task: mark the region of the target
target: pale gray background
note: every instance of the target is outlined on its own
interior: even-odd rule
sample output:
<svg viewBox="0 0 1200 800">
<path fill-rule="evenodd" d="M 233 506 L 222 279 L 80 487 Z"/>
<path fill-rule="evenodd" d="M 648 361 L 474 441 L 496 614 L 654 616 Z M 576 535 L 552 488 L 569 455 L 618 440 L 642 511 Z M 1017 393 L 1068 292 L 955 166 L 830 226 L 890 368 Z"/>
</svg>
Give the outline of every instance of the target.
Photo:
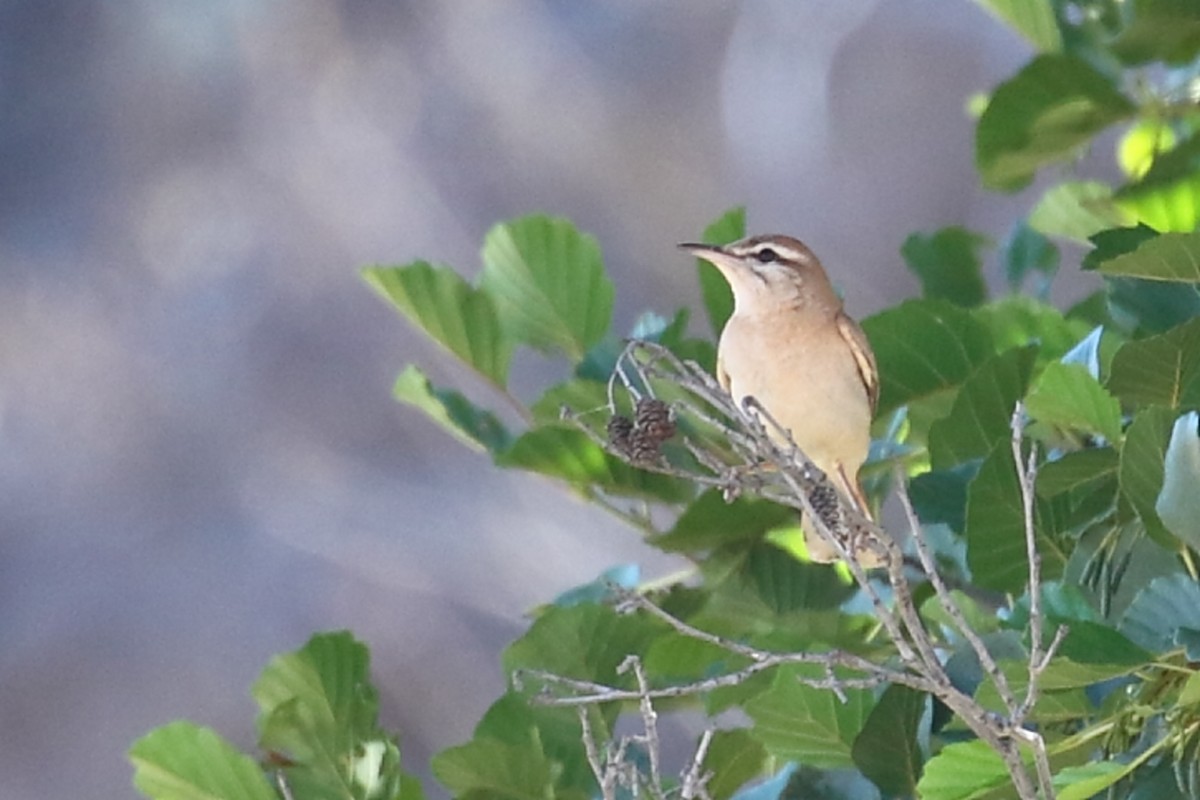
<svg viewBox="0 0 1200 800">
<path fill-rule="evenodd" d="M 617 562 L 642 561 L 652 575 L 670 568 L 616 522 L 535 478 L 500 473 L 388 397 L 392 378 L 410 360 L 485 402 L 489 396 L 374 297 L 356 276 L 360 265 L 430 257 L 476 273 L 479 240 L 493 221 L 541 209 L 568 216 L 600 239 L 617 286 L 617 320 L 624 329 L 643 310 L 698 304 L 691 262 L 672 248 L 730 205 L 747 203 L 753 230 L 790 232 L 808 240 L 845 290 L 852 312 L 865 315 L 915 290 L 897 252 L 907 232 L 966 222 L 1000 237 L 1024 199 L 987 195 L 976 188 L 965 99 L 1015 70 L 1028 48 L 968 0 L 762 0 L 711 2 L 208 0 L 0 1 L 0 798 L 132 797 L 124 751 L 137 735 L 179 716 L 206 722 L 245 746 L 254 740 L 249 685 L 271 654 L 300 645 L 313 630 L 348 627 L 371 644 L 387 722 L 403 730 L 406 763 L 422 773 L 429 753 L 463 739 L 503 683 L 497 654 L 524 627 L 523 611 Z M 528 399 L 563 366 L 519 359 L 516 391 Z"/>
</svg>

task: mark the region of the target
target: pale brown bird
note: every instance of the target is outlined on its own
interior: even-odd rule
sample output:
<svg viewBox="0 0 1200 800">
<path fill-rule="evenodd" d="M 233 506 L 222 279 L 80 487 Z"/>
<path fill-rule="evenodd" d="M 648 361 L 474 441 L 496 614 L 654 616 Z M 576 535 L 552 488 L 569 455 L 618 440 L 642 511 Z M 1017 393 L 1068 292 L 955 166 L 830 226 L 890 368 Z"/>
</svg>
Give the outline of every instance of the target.
<svg viewBox="0 0 1200 800">
<path fill-rule="evenodd" d="M 767 410 L 848 501 L 870 518 L 870 511 L 857 475 L 868 454 L 871 422 L 878 397 L 878 374 L 873 351 L 860 326 L 847 315 L 822 265 L 805 244 L 790 236 L 761 234 L 722 246 L 687 243 L 678 246 L 718 268 L 734 292 L 734 311 L 725 326 L 718 344 L 717 378 L 738 404 L 751 395 Z M 813 560 L 826 563 L 838 560 L 837 552 L 802 519 L 808 551 Z M 878 566 L 881 559 L 872 551 L 861 547 L 855 558 L 863 568 Z"/>
</svg>

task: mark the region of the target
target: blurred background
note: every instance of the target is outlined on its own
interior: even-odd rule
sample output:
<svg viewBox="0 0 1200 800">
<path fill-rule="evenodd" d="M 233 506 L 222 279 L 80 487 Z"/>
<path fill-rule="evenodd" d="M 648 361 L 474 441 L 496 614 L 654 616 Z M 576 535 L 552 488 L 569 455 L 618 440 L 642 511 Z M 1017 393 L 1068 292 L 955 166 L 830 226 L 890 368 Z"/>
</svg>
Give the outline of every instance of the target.
<svg viewBox="0 0 1200 800">
<path fill-rule="evenodd" d="M 300 646 L 313 631 L 348 627 L 371 646 L 387 724 L 402 730 L 405 765 L 424 775 L 429 754 L 465 738 L 504 684 L 497 657 L 532 607 L 618 563 L 639 562 L 649 577 L 672 568 L 613 519 L 533 477 L 501 473 L 389 397 L 392 379 L 407 362 L 487 403 L 486 391 L 412 330 L 360 282 L 359 267 L 425 258 L 449 263 L 474 277 L 482 235 L 493 222 L 537 210 L 566 216 L 599 238 L 617 288 L 617 328 L 626 330 L 641 311 L 699 305 L 692 263 L 673 248 L 731 205 L 747 204 L 751 230 L 804 237 L 826 263 L 856 316 L 866 315 L 916 290 L 897 253 L 908 232 L 966 223 L 999 238 L 1029 198 L 988 195 L 977 188 L 965 99 L 1010 75 L 1029 54 L 1025 44 L 968 0 L 752 0 L 748 2 L 531 0 L 123 0 L 0 0 L 0 798 L 134 797 L 124 751 L 138 735 L 180 716 L 211 725 L 244 747 L 255 741 L 249 685 L 272 654 Z M 530 399 L 563 365 L 523 357 L 514 371 L 517 394 Z"/>
</svg>

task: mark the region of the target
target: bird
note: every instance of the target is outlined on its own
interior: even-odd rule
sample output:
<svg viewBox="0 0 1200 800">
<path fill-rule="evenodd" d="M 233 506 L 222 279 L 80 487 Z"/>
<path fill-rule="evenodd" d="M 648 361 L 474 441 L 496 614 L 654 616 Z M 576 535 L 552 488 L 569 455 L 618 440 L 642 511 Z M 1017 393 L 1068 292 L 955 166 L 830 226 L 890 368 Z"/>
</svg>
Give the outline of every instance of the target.
<svg viewBox="0 0 1200 800">
<path fill-rule="evenodd" d="M 734 308 L 720 335 L 717 351 L 716 379 L 740 406 L 751 396 L 791 435 L 796 445 L 824 474 L 845 499 L 871 521 L 872 516 L 857 473 L 868 456 L 871 423 L 879 396 L 879 376 L 874 353 L 862 328 L 847 314 L 821 262 L 805 244 L 789 235 L 755 235 L 724 245 L 682 243 L 678 247 L 715 266 L 732 289 Z M 814 562 L 831 563 L 841 558 L 833 546 L 817 533 L 803 516 L 801 523 L 809 556 Z M 872 549 L 861 545 L 853 555 L 863 569 L 881 565 L 882 558 Z"/>
</svg>

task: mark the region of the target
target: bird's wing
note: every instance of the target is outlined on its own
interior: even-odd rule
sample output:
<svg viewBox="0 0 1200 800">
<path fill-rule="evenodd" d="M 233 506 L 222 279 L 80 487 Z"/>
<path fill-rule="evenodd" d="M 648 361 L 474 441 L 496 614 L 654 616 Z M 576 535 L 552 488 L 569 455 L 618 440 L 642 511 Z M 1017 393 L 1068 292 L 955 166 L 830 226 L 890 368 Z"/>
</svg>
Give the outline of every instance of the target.
<svg viewBox="0 0 1200 800">
<path fill-rule="evenodd" d="M 846 314 L 842 313 L 837 316 L 836 322 L 839 333 L 850 349 L 868 397 L 873 413 L 877 405 L 879 396 L 879 379 L 876 361 L 868 339 L 860 326 Z"/>
</svg>

